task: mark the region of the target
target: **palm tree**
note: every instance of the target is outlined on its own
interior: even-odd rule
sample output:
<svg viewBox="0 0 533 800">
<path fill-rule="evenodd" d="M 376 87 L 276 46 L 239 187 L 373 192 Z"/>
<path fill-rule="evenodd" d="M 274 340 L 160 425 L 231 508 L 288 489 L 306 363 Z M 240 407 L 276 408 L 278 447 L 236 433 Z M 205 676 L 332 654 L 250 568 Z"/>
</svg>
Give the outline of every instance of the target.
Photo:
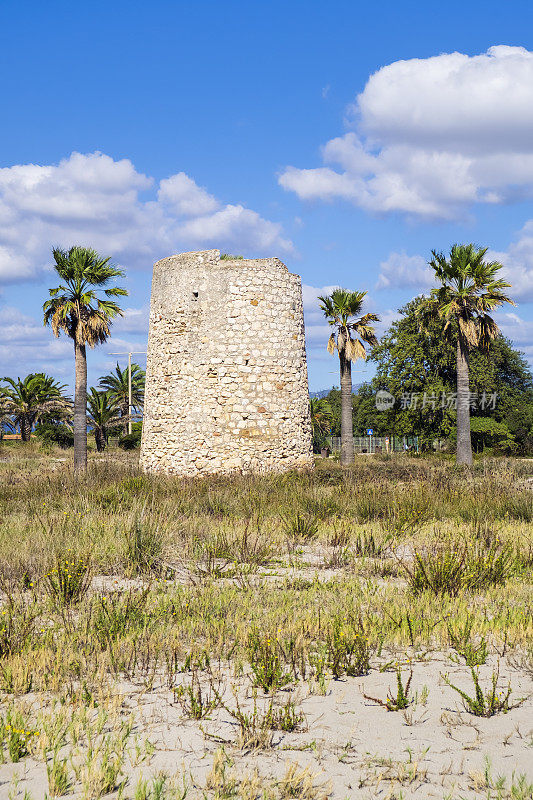
<svg viewBox="0 0 533 800">
<path fill-rule="evenodd" d="M 87 420 L 93 431 L 98 452 L 102 452 L 105 448 L 107 444 L 109 429 L 118 426 L 122 421 L 122 416 L 118 406 L 107 391 L 99 391 L 91 386 L 87 399 Z"/>
<path fill-rule="evenodd" d="M 351 363 L 360 358 L 366 359 L 366 345 L 373 346 L 377 344 L 374 328 L 370 323 L 378 322 L 380 318 L 376 314 L 369 313 L 362 315 L 363 302 L 367 292 L 350 291 L 343 289 L 335 289 L 330 296 L 319 296 L 320 306 L 329 323 L 334 329 L 328 341 L 327 350 L 332 355 L 337 348 L 340 364 L 341 400 L 341 443 L 340 464 L 350 464 L 354 460 L 353 437 L 352 392 Z"/>
<path fill-rule="evenodd" d="M 99 379 L 99 387 L 108 391 L 110 396 L 120 409 L 121 416 L 125 418 L 130 415 L 129 400 L 129 366 L 123 371 L 117 362 L 115 371 Z M 142 408 L 144 400 L 145 372 L 134 362 L 131 366 L 131 411 L 137 411 Z M 128 422 L 124 422 L 124 432 L 126 432 Z"/>
<path fill-rule="evenodd" d="M 0 388 L 0 392 L 2 400 L 2 411 L 4 416 L 9 415 L 14 426 L 20 429 L 21 439 L 26 442 L 30 440 L 32 428 L 45 414 L 53 414 L 59 417 L 64 417 L 70 414 L 72 405 L 71 401 L 62 394 L 66 386 L 58 384 L 52 377 L 42 373 L 31 373 L 22 380 L 7 377 L 3 379 L 9 386 Z"/>
<path fill-rule="evenodd" d="M 313 448 L 314 452 L 319 452 L 326 444 L 325 436 L 330 432 L 333 418 L 333 412 L 328 401 L 324 398 L 310 397 L 310 413 L 312 426 L 313 440 Z"/>
<path fill-rule="evenodd" d="M 110 264 L 110 258 L 103 258 L 93 249 L 75 246 L 66 251 L 59 248 L 53 248 L 54 268 L 64 283 L 49 291 L 51 298 L 43 304 L 44 325 L 51 325 L 54 335 L 58 337 L 62 331 L 74 341 L 75 359 L 74 441 L 74 469 L 86 471 L 87 465 L 87 425 L 86 416 L 87 394 L 87 374 L 86 345 L 92 347 L 107 340 L 113 318 L 123 313 L 119 305 L 110 298 L 128 295 L 127 290 L 117 287 L 107 287 L 113 278 L 122 277 L 124 273 Z M 98 290 L 103 292 L 104 298 L 98 296 Z"/>
<path fill-rule="evenodd" d="M 312 426 L 314 435 L 319 434 L 324 434 L 330 431 L 333 414 L 330 404 L 325 398 L 318 398 L 314 397 L 310 399 L 310 413 Z"/>
<path fill-rule="evenodd" d="M 486 352 L 489 348 L 490 342 L 500 334 L 499 328 L 489 313 L 505 303 L 516 304 L 502 291 L 512 285 L 496 275 L 503 266 L 498 262 L 484 262 L 488 248 L 477 248 L 472 244 L 463 245 L 453 244 L 448 261 L 443 253 L 432 251 L 432 259 L 429 263 L 441 285 L 432 291 L 430 297 L 420 305 L 419 314 L 423 325 L 431 319 L 439 318 L 444 322 L 443 331 L 446 336 L 457 336 L 457 464 L 472 465 L 472 455 L 470 427 L 469 352 L 475 346 Z"/>
</svg>

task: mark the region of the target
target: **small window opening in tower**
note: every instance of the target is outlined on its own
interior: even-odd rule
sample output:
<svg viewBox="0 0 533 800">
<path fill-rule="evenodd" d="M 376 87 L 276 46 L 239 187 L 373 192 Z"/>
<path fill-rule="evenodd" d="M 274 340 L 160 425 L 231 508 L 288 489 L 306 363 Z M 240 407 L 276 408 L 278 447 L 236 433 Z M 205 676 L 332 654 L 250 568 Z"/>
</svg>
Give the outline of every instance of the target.
<svg viewBox="0 0 533 800">
<path fill-rule="evenodd" d="M 193 291 L 192 296 L 193 301 L 199 300 L 198 299 L 199 294 L 198 291 Z"/>
</svg>

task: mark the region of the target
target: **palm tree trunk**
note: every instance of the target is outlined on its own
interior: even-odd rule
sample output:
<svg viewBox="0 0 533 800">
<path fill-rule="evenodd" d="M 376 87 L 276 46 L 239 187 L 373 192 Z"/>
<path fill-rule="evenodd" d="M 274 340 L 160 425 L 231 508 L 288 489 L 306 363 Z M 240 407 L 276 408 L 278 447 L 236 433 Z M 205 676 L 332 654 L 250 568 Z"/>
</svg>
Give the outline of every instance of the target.
<svg viewBox="0 0 533 800">
<path fill-rule="evenodd" d="M 30 441 L 31 435 L 31 427 L 32 429 L 31 420 L 29 414 L 25 413 L 22 416 L 20 424 L 21 438 L 22 442 L 26 442 Z"/>
<path fill-rule="evenodd" d="M 470 424 L 470 403 L 468 349 L 463 337 L 459 333 L 457 345 L 457 452 L 456 456 L 457 464 L 472 465 L 473 460 L 472 455 Z"/>
<path fill-rule="evenodd" d="M 121 416 L 124 417 L 129 417 L 129 402 L 122 404 L 121 409 Z M 128 421 L 123 422 L 123 435 L 126 435 L 128 432 Z"/>
<path fill-rule="evenodd" d="M 345 358 L 344 347 L 339 340 L 340 377 L 341 383 L 341 444 L 340 461 L 341 465 L 348 465 L 354 463 L 353 428 L 352 386 L 351 371 L 351 361 Z"/>
<path fill-rule="evenodd" d="M 106 437 L 104 432 L 101 428 L 97 427 L 95 430 L 95 437 L 96 447 L 98 452 L 102 452 L 105 450 L 106 442 Z"/>
<path fill-rule="evenodd" d="M 75 342 L 75 383 L 74 416 L 73 424 L 74 434 L 74 471 L 85 472 L 87 468 L 87 421 L 86 417 L 87 409 L 87 371 L 86 350 L 85 345 L 80 345 Z"/>
</svg>

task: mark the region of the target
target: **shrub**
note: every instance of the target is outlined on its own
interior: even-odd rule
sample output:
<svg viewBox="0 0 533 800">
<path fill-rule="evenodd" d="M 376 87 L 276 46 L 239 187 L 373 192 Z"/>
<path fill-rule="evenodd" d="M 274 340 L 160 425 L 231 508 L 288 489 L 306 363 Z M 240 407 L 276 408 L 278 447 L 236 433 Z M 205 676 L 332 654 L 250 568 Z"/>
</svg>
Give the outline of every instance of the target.
<svg viewBox="0 0 533 800">
<path fill-rule="evenodd" d="M 295 516 L 288 517 L 283 520 L 283 528 L 286 535 L 290 538 L 299 541 L 312 541 L 317 537 L 318 531 L 318 523 L 315 516 L 299 514 L 298 512 Z"/>
<path fill-rule="evenodd" d="M 88 590 L 91 582 L 91 571 L 89 561 L 86 557 L 80 557 L 72 555 L 64 556 L 57 555 L 54 566 L 44 576 L 46 590 L 56 605 L 72 605 L 77 603 L 84 597 Z"/>
<path fill-rule="evenodd" d="M 125 533 L 125 554 L 126 562 L 134 575 L 139 575 L 159 572 L 161 568 L 161 561 L 163 548 L 159 525 L 146 519 L 141 514 Z"/>
<path fill-rule="evenodd" d="M 327 658 L 327 665 L 331 670 L 334 678 L 338 679 L 344 674 L 351 676 L 367 675 L 370 667 L 370 648 L 367 637 L 361 624 L 355 625 L 350 625 L 340 617 L 335 617 L 331 624 L 326 638 Z"/>
<path fill-rule="evenodd" d="M 422 552 L 415 551 L 414 564 L 409 565 L 405 559 L 399 559 L 406 574 L 409 585 L 414 594 L 419 594 L 427 589 L 437 595 L 446 594 L 456 597 L 461 590 L 480 591 L 494 585 L 502 585 L 516 572 L 516 556 L 511 547 L 495 543 L 487 549 L 481 543 L 457 545 L 450 543 L 440 545 Z"/>
<path fill-rule="evenodd" d="M 132 432 L 119 437 L 119 446 L 125 450 L 132 450 L 140 447 L 142 434 L 142 422 L 132 423 Z"/>
<path fill-rule="evenodd" d="M 248 656 L 254 678 L 254 685 L 263 688 L 264 692 L 283 687 L 292 681 L 292 675 L 286 672 L 282 663 L 276 639 L 268 634 L 262 634 L 254 627 L 248 637 L 247 646 Z"/>
<path fill-rule="evenodd" d="M 406 709 L 413 701 L 409 698 L 409 694 L 413 672 L 411 669 L 407 682 L 404 687 L 400 667 L 396 667 L 397 688 L 396 695 L 392 694 L 390 689 L 385 700 L 368 696 L 363 693 L 364 698 L 374 702 L 384 707 L 388 711 L 396 711 Z"/>
<path fill-rule="evenodd" d="M 43 447 L 51 447 L 56 445 L 64 449 L 74 446 L 74 438 L 73 431 L 67 425 L 60 423 L 53 423 L 50 422 L 37 425 L 33 433 L 40 441 Z"/>
<path fill-rule="evenodd" d="M 462 698 L 465 709 L 476 716 L 485 717 L 490 717 L 500 712 L 506 712 L 520 703 L 518 703 L 513 706 L 509 702 L 512 691 L 510 684 L 501 692 L 497 692 L 497 685 L 499 677 L 499 670 L 492 673 L 491 685 L 490 689 L 484 692 L 480 685 L 478 674 L 475 669 L 471 666 L 471 673 L 474 684 L 475 693 L 475 697 L 471 697 L 463 690 L 451 683 L 447 675 L 442 676 L 446 683 L 458 693 Z"/>
</svg>

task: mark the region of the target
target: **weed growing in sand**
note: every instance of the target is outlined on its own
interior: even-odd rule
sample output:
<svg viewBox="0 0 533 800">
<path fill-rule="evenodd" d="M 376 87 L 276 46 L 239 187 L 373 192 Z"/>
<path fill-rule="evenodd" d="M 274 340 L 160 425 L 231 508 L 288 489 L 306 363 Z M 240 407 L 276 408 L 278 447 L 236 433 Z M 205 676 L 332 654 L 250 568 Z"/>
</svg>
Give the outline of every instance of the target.
<svg viewBox="0 0 533 800">
<path fill-rule="evenodd" d="M 498 692 L 497 687 L 499 676 L 499 669 L 492 674 L 490 689 L 483 691 L 479 680 L 479 676 L 475 669 L 471 667 L 471 673 L 474 684 L 475 696 L 471 696 L 466 692 L 455 685 L 451 683 L 447 675 L 442 676 L 445 682 L 461 696 L 465 709 L 476 716 L 483 717 L 491 717 L 496 714 L 501 712 L 505 713 L 523 701 L 519 701 L 513 705 L 510 704 L 510 698 L 512 690 L 509 682 L 505 690 Z"/>
<path fill-rule="evenodd" d="M 134 800 L 185 800 L 188 791 L 184 789 L 183 793 L 179 793 L 168 785 L 168 777 L 164 774 L 160 774 L 149 781 L 140 779 L 136 787 L 134 795 Z"/>
<path fill-rule="evenodd" d="M 288 516 L 283 519 L 283 529 L 286 536 L 293 541 L 304 542 L 310 542 L 317 538 L 319 528 L 316 516 L 297 513 L 292 516 Z"/>
<path fill-rule="evenodd" d="M 12 708 L 8 708 L 5 717 L 0 718 L 0 758 L 3 764 L 5 760 L 6 750 L 10 760 L 13 763 L 17 763 L 23 758 L 28 755 L 30 751 L 29 747 L 31 742 L 38 735 L 38 731 L 34 730 L 21 712 Z"/>
<path fill-rule="evenodd" d="M 280 730 L 286 732 L 292 732 L 301 729 L 305 720 L 303 712 L 298 711 L 294 702 L 289 698 L 285 703 L 280 706 L 274 706 L 274 701 L 272 700 L 267 711 L 267 721 L 270 728 L 274 730 Z"/>
<path fill-rule="evenodd" d="M 249 633 L 247 644 L 247 652 L 253 676 L 254 686 L 260 687 L 266 692 L 283 687 L 292 681 L 293 677 L 290 673 L 286 672 L 280 657 L 280 649 L 276 638 L 267 633 L 262 635 L 255 626 Z"/>
<path fill-rule="evenodd" d="M 448 633 L 451 645 L 459 656 L 463 658 L 467 666 L 472 668 L 486 663 L 488 652 L 486 639 L 483 636 L 476 645 L 471 639 L 473 623 L 473 617 L 467 614 L 463 624 L 458 624 L 455 629 L 450 621 L 448 624 Z"/>
<path fill-rule="evenodd" d="M 59 758 L 59 747 L 55 746 L 51 761 L 47 763 L 48 791 L 51 797 L 61 796 L 67 794 L 70 788 L 71 784 L 67 763 L 67 758 Z"/>
<path fill-rule="evenodd" d="M 158 523 L 147 518 L 144 509 L 141 514 L 125 532 L 125 558 L 127 567 L 132 575 L 143 575 L 160 572 L 163 548 L 161 536 Z"/>
<path fill-rule="evenodd" d="M 360 676 L 368 674 L 370 666 L 370 656 L 371 652 L 368 639 L 361 623 L 349 624 L 347 618 L 335 617 L 332 621 L 328 631 L 326 640 L 327 664 L 336 680 L 345 674 L 349 676 Z"/>
<path fill-rule="evenodd" d="M 363 695 L 366 699 L 376 703 L 383 707 L 388 711 L 397 711 L 406 709 L 413 701 L 409 696 L 410 689 L 413 672 L 411 669 L 407 682 L 404 687 L 400 666 L 396 667 L 397 688 L 396 695 L 392 694 L 390 689 L 385 700 L 371 697 L 363 693 Z"/>
<path fill-rule="evenodd" d="M 189 681 L 178 686 L 173 689 L 174 697 L 180 705 L 184 714 L 188 717 L 198 720 L 206 718 L 212 710 L 216 709 L 219 705 L 219 693 L 214 689 L 212 681 L 209 689 L 203 689 L 199 679 L 197 671 L 193 670 Z"/>
<path fill-rule="evenodd" d="M 516 570 L 515 555 L 511 547 L 494 543 L 487 550 L 482 543 L 466 544 L 457 546 L 453 543 L 438 545 L 421 552 L 415 550 L 413 566 L 404 559 L 399 559 L 407 578 L 411 591 L 416 595 L 428 590 L 438 596 L 447 594 L 455 598 L 461 590 L 481 591 L 495 585 L 504 585 Z"/>
<path fill-rule="evenodd" d="M 44 576 L 45 589 L 56 606 L 70 606 L 80 602 L 87 592 L 91 582 L 91 571 L 89 562 L 87 558 L 73 555 L 70 548 L 66 556 L 56 555 L 55 564 Z"/>
<path fill-rule="evenodd" d="M 530 800 L 533 795 L 533 783 L 529 781 L 528 776 L 524 774 L 517 775 L 513 772 L 510 781 L 504 776 L 493 777 L 492 766 L 489 756 L 485 756 L 485 762 L 483 771 L 470 772 L 470 780 L 473 788 L 478 792 L 486 792 L 486 800 Z"/>
</svg>

